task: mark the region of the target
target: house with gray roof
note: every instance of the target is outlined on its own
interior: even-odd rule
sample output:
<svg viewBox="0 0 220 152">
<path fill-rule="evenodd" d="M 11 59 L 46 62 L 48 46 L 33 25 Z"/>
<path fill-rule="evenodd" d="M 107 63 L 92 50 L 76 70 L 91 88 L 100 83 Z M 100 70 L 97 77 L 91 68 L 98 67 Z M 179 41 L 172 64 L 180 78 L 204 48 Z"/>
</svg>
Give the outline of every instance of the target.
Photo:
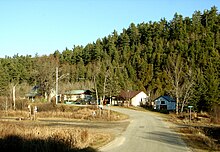
<svg viewBox="0 0 220 152">
<path fill-rule="evenodd" d="M 36 85 L 36 86 L 33 87 L 25 96 L 26 98 L 33 101 L 37 98 L 41 97 L 42 95 L 39 93 L 40 87 Z"/>
<path fill-rule="evenodd" d="M 91 91 L 89 90 L 68 90 L 70 91 L 66 91 L 63 95 L 63 98 L 65 102 L 74 102 L 78 101 L 79 102 L 83 101 L 88 102 L 92 99 Z"/>
<path fill-rule="evenodd" d="M 157 110 L 166 110 L 170 111 L 175 110 L 176 106 L 176 102 L 172 97 L 168 96 L 161 96 L 157 98 L 154 100 L 154 109 Z"/>
</svg>

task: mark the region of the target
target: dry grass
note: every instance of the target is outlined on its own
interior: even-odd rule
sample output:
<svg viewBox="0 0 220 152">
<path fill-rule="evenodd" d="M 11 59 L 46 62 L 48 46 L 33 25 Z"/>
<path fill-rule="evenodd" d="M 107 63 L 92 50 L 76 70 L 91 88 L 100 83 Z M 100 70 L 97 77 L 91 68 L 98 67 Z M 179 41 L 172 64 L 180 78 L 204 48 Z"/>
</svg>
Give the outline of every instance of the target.
<svg viewBox="0 0 220 152">
<path fill-rule="evenodd" d="M 91 132 L 93 136 L 93 140 L 94 139 L 92 143 L 89 145 L 94 148 L 98 148 L 103 146 L 105 145 L 114 139 L 114 137 L 110 134 L 103 133 L 99 132 L 98 133 L 96 132 Z"/>
<path fill-rule="evenodd" d="M 27 123 L 23 123 L 21 122 L 17 123 L 1 122 L 0 127 L 0 141 L 1 151 L 7 151 L 16 149 L 17 146 L 20 145 L 20 151 L 37 151 L 52 151 L 78 151 L 84 149 L 85 151 L 89 147 L 97 147 L 103 144 L 110 139 L 110 135 L 104 133 L 100 133 L 92 131 L 88 129 L 73 128 L 69 129 L 65 128 L 55 128 L 44 126 L 39 126 L 27 125 Z M 89 150 L 95 152 L 95 148 L 89 148 Z"/>
<path fill-rule="evenodd" d="M 76 110 L 78 111 L 70 112 L 42 112 L 38 113 L 38 117 L 41 118 L 57 118 L 74 119 L 82 120 L 97 121 L 116 121 L 128 119 L 126 115 L 111 111 L 110 114 L 109 114 L 107 110 L 102 110 L 101 113 L 99 109 L 97 109 L 83 108 L 81 109 Z M 92 114 L 95 112 L 95 115 Z"/>
<path fill-rule="evenodd" d="M 49 138 L 52 138 L 56 140 L 62 140 L 65 142 L 69 142 L 72 148 L 73 147 L 86 148 L 92 140 L 93 139 L 89 136 L 88 131 L 89 130 L 76 128 L 72 129 L 62 129 L 52 128 L 44 126 L 28 126 L 24 123 L 12 123 L 2 122 L 0 126 L 0 132 L 1 138 L 4 138 L 11 135 L 16 136 L 18 136 L 29 140 L 30 139 L 41 139 L 45 140 Z"/>
<path fill-rule="evenodd" d="M 7 121 L 2 121 L 0 124 L 0 143 L 1 151 L 61 151 L 81 151 L 96 152 L 95 148 L 97 148 L 106 144 L 114 138 L 111 134 L 102 132 L 92 129 L 85 129 L 78 128 L 68 127 L 70 128 L 51 125 L 53 127 L 47 126 L 43 123 L 39 123 L 39 121 L 29 121 L 29 116 L 28 107 L 24 110 L 8 110 L 6 114 L 5 110 L 0 111 L 0 116 L 4 120 L 6 117 Z M 111 111 L 97 109 L 95 105 L 95 107 L 79 107 L 71 106 L 67 105 L 55 106 L 51 104 L 34 103 L 31 107 L 38 106 L 37 119 L 44 118 L 51 118 L 55 120 L 62 119 L 69 119 L 68 121 L 74 120 L 99 121 L 114 121 L 123 120 L 129 118 L 126 115 Z M 27 120 L 25 121 L 15 121 L 14 117 L 18 120 Z M 7 119 L 11 117 L 14 119 Z"/>
<path fill-rule="evenodd" d="M 31 106 L 33 107 L 36 105 L 38 107 L 37 118 L 56 118 L 75 119 L 81 120 L 98 121 L 115 121 L 124 120 L 128 118 L 126 115 L 112 111 L 104 110 L 97 109 L 96 106 L 80 107 L 67 105 L 63 105 L 55 106 L 52 104 L 38 103 L 37 105 L 36 103 Z M 15 110 L 17 111 L 12 110 L 8 110 L 7 113 L 5 111 L 1 111 L 0 117 L 6 116 L 13 117 L 18 117 L 24 119 L 30 119 L 28 118 L 29 114 L 28 109 L 24 109 L 26 110 Z"/>
<path fill-rule="evenodd" d="M 186 127 L 188 128 L 183 128 L 179 129 L 179 132 L 182 133 L 182 137 L 187 144 L 192 150 L 196 152 L 213 151 L 220 151 L 220 148 L 218 143 L 216 143 L 216 140 L 211 138 L 205 134 L 203 130 L 193 127 Z"/>
<path fill-rule="evenodd" d="M 181 133 L 183 139 L 190 148 L 195 152 L 214 151 L 220 151 L 220 135 L 219 137 L 220 131 L 220 127 L 217 125 L 211 124 L 211 120 L 209 115 L 206 113 L 194 114 L 193 112 L 192 116 L 192 120 L 190 122 L 189 118 L 189 114 L 188 113 L 184 113 L 177 116 L 178 115 L 173 114 L 169 114 L 169 119 L 167 119 L 181 128 L 176 128 L 177 132 Z"/>
</svg>

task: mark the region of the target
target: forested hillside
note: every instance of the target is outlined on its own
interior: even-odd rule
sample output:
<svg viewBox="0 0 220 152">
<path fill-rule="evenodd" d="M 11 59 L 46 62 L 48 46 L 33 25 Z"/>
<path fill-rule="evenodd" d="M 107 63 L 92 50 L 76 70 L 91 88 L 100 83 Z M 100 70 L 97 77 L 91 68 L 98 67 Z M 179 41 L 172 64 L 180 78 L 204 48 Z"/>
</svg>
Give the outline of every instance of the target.
<svg viewBox="0 0 220 152">
<path fill-rule="evenodd" d="M 167 94 L 171 95 L 181 103 L 185 103 L 189 102 L 199 110 L 211 111 L 214 104 L 220 104 L 220 14 L 215 6 L 210 9 L 203 12 L 196 11 L 191 17 L 184 17 L 176 13 L 171 21 L 163 19 L 157 22 L 140 23 L 138 24 L 131 23 L 129 27 L 120 33 L 114 31 L 109 35 L 103 38 L 97 39 L 94 43 L 84 46 L 75 46 L 71 49 L 67 48 L 62 51 L 57 50 L 52 54 L 48 56 L 22 56 L 16 55 L 13 57 L 6 57 L 0 60 L 0 91 L 1 96 L 11 96 L 11 87 L 16 86 L 17 90 L 17 97 L 21 97 L 25 95 L 32 85 L 40 85 L 42 92 L 50 93 L 51 88 L 55 88 L 55 72 L 56 66 L 59 66 L 59 75 L 63 78 L 59 80 L 60 84 L 60 92 L 70 89 L 88 89 L 97 90 L 99 96 L 110 96 L 117 95 L 120 90 L 142 90 L 151 95 L 151 100 L 161 95 Z"/>
</svg>

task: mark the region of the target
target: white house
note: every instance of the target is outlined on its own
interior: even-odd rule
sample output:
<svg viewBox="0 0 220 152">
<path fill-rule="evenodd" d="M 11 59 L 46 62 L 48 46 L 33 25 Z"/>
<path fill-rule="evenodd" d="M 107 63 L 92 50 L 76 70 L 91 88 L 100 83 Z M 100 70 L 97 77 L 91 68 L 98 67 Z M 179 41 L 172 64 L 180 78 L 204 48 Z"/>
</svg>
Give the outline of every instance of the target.
<svg viewBox="0 0 220 152">
<path fill-rule="evenodd" d="M 119 101 L 118 102 L 124 105 L 127 104 L 134 106 L 138 106 L 145 105 L 148 100 L 149 97 L 142 91 L 133 91 L 127 90 L 129 91 L 121 91 L 119 96 L 118 99 Z"/>
<path fill-rule="evenodd" d="M 159 110 L 166 110 L 170 111 L 175 110 L 176 106 L 176 102 L 172 97 L 168 96 L 161 96 L 157 98 L 154 100 L 154 109 Z"/>
</svg>

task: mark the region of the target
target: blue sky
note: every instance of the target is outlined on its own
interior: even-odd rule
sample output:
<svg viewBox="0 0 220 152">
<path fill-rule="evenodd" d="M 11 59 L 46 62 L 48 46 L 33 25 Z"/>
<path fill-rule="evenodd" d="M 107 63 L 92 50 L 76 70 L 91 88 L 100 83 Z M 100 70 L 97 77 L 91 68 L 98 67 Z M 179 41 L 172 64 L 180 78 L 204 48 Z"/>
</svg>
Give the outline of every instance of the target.
<svg viewBox="0 0 220 152">
<path fill-rule="evenodd" d="M 33 56 L 37 53 L 41 55 L 54 53 L 55 50 L 63 51 L 66 47 L 70 49 L 75 45 L 82 45 L 84 46 L 112 33 L 114 29 L 120 33 L 123 28 L 128 28 L 131 22 L 136 24 L 144 22 L 154 21 L 158 21 L 162 18 L 166 18 L 168 21 L 171 20 L 176 12 L 186 17 L 187 16 L 191 17 L 195 10 L 200 10 L 202 13 L 205 9 L 209 9 L 215 5 L 220 11 L 220 0 L 0 0 L 0 57 L 11 56 L 15 54 L 24 55 L 28 54 Z"/>
</svg>

